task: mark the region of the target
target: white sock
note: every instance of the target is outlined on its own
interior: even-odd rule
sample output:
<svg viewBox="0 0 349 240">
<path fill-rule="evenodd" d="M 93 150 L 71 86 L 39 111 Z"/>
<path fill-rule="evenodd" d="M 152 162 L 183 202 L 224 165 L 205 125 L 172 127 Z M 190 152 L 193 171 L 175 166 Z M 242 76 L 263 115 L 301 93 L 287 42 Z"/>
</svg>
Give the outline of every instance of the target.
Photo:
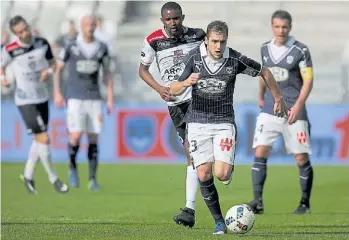
<svg viewBox="0 0 349 240">
<path fill-rule="evenodd" d="M 196 201 L 197 191 L 199 184 L 197 173 L 197 171 L 195 168 L 194 170 L 192 166 L 187 166 L 186 186 L 186 207 L 191 209 L 194 210 L 195 210 L 196 206 Z"/>
<path fill-rule="evenodd" d="M 39 143 L 37 143 L 38 147 L 38 151 L 40 159 L 48 175 L 49 179 L 52 185 L 57 179 L 57 175 L 51 161 L 50 145 Z"/>
<path fill-rule="evenodd" d="M 33 180 L 35 168 L 38 160 L 39 160 L 38 149 L 38 147 L 34 139 L 33 141 L 28 154 L 28 159 L 25 166 L 24 171 L 24 177 L 28 180 Z"/>
</svg>

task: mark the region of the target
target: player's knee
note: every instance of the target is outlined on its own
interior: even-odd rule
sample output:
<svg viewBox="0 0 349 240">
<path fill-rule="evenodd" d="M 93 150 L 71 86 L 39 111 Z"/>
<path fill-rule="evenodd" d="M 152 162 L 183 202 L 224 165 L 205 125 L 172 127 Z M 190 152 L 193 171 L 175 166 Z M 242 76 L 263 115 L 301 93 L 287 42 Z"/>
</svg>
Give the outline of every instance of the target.
<svg viewBox="0 0 349 240">
<path fill-rule="evenodd" d="M 88 140 L 89 144 L 97 144 L 98 140 L 98 135 L 94 133 L 88 133 Z"/>
<path fill-rule="evenodd" d="M 50 143 L 50 138 L 47 132 L 43 132 L 43 133 L 36 134 L 34 138 L 35 138 L 35 141 L 42 144 L 49 145 Z"/>
<path fill-rule="evenodd" d="M 81 132 L 71 132 L 73 133 L 69 133 L 70 143 L 75 146 L 79 144 L 80 142 L 80 141 L 82 134 Z"/>
<path fill-rule="evenodd" d="M 217 178 L 221 181 L 225 181 L 229 180 L 232 172 L 232 168 L 228 167 L 224 167 L 226 168 L 220 168 L 222 169 L 215 168 L 215 174 Z"/>
<path fill-rule="evenodd" d="M 198 177 L 201 182 L 207 181 L 212 178 L 212 164 L 210 163 L 206 163 L 201 165 L 197 168 Z"/>
<path fill-rule="evenodd" d="M 269 146 L 257 146 L 255 154 L 256 157 L 261 158 L 268 158 L 270 154 L 272 148 Z"/>
<path fill-rule="evenodd" d="M 302 166 L 309 161 L 309 155 L 306 153 L 303 153 L 299 154 L 295 154 L 295 158 L 298 166 Z"/>
</svg>

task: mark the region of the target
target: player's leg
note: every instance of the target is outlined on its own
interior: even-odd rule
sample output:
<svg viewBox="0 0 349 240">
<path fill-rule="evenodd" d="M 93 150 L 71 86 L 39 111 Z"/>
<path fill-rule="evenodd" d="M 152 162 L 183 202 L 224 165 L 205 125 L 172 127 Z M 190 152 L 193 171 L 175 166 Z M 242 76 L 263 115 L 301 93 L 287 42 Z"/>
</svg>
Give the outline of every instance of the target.
<svg viewBox="0 0 349 240">
<path fill-rule="evenodd" d="M 226 228 L 220 206 L 218 193 L 216 187 L 214 183 L 214 179 L 212 173 L 212 166 L 214 161 L 213 150 L 213 135 L 211 129 L 212 124 L 202 124 L 190 123 L 188 126 L 188 139 L 190 146 L 190 153 L 193 159 L 194 165 L 197 169 L 200 187 L 201 194 L 215 222 L 214 234 L 223 234 L 226 232 Z"/>
<path fill-rule="evenodd" d="M 267 160 L 271 153 L 272 147 L 277 139 L 282 133 L 283 119 L 265 113 L 261 113 L 257 119 L 254 137 L 253 146 L 256 149 L 255 154 L 254 162 L 252 168 L 252 178 L 254 199 L 248 203 L 256 214 L 260 214 L 264 213 L 263 196 L 263 190 L 267 175 Z"/>
<path fill-rule="evenodd" d="M 79 187 L 79 181 L 78 170 L 76 160 L 77 155 L 79 150 L 81 137 L 83 132 L 86 128 L 86 114 L 82 106 L 82 100 L 74 99 L 69 99 L 67 103 L 67 126 L 69 134 L 69 140 L 67 148 L 68 148 L 68 152 L 70 160 L 68 173 L 69 177 L 69 182 L 70 186 L 75 188 Z"/>
<path fill-rule="evenodd" d="M 181 213 L 173 217 L 174 221 L 178 224 L 182 224 L 190 227 L 194 226 L 195 222 L 195 213 L 196 203 L 197 191 L 199 184 L 197 175 L 197 171 L 192 162 L 189 151 L 189 145 L 187 137 L 187 125 L 184 120 L 185 113 L 190 105 L 190 102 L 186 102 L 181 104 L 177 106 L 170 106 L 169 111 L 171 118 L 175 127 L 179 138 L 184 146 L 184 148 L 187 160 L 186 175 L 186 203 L 185 208 L 181 209 Z"/>
<path fill-rule="evenodd" d="M 297 122 L 291 125 L 286 125 L 285 134 L 284 135 L 285 143 L 288 153 L 292 153 L 296 160 L 299 171 L 300 183 L 302 194 L 300 203 L 297 209 L 292 213 L 299 214 L 310 213 L 310 198 L 313 182 L 313 169 L 310 160 L 309 156 L 311 153 L 311 146 L 309 130 L 309 125 L 308 121 L 298 120 Z"/>
<path fill-rule="evenodd" d="M 92 190 L 99 190 L 100 187 L 97 181 L 98 155 L 98 136 L 102 129 L 102 102 L 99 100 L 89 100 L 84 102 L 84 107 L 87 113 L 87 127 L 86 131 L 88 132 L 88 140 L 89 144 L 88 149 L 88 155 L 89 175 L 89 179 L 88 188 Z"/>
</svg>

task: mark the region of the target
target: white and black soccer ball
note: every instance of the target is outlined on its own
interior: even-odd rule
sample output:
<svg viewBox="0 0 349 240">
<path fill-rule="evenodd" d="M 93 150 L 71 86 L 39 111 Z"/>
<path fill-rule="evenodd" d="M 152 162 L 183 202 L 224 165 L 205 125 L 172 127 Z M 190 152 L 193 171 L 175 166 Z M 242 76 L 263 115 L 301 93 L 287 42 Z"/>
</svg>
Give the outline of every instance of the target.
<svg viewBox="0 0 349 240">
<path fill-rule="evenodd" d="M 246 204 L 242 204 L 240 205 L 236 205 L 230 208 L 227 212 L 225 218 L 225 222 L 228 229 L 234 233 L 241 234 L 247 233 L 249 231 L 253 228 L 255 220 L 255 215 L 250 207 Z"/>
</svg>

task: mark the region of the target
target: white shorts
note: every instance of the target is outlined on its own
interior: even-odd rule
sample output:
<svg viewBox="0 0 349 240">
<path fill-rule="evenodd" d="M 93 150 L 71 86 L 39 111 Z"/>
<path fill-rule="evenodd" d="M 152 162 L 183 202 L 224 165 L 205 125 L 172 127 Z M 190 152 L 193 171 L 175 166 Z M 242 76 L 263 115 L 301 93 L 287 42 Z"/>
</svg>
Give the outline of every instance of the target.
<svg viewBox="0 0 349 240">
<path fill-rule="evenodd" d="M 296 121 L 293 125 L 288 124 L 287 119 L 275 116 L 265 113 L 260 113 L 257 119 L 254 137 L 253 144 L 253 148 L 256 148 L 258 146 L 273 146 L 279 136 L 282 135 L 284 139 L 286 149 L 288 154 L 297 154 L 306 153 L 311 154 L 311 146 L 309 132 L 309 125 L 308 121 L 302 120 Z"/>
<path fill-rule="evenodd" d="M 89 100 L 69 99 L 67 105 L 67 126 L 69 132 L 83 132 L 99 134 L 102 129 L 102 100 Z"/>
<path fill-rule="evenodd" d="M 236 127 L 232 124 L 211 124 L 189 123 L 188 126 L 188 139 L 190 146 L 189 150 L 195 167 L 197 167 L 205 163 L 210 162 L 219 161 L 234 165 L 235 157 L 236 135 Z"/>
</svg>

